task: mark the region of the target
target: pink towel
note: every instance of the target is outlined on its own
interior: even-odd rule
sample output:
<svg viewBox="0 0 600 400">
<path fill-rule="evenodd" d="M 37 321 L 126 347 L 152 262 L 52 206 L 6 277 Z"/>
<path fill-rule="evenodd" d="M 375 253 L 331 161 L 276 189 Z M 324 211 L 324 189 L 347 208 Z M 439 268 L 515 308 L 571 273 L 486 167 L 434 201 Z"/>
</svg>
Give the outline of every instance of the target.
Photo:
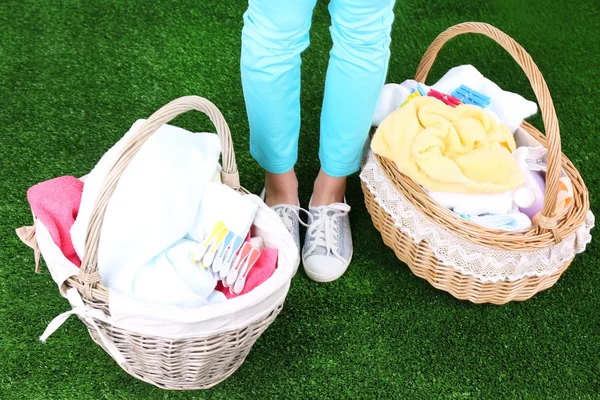
<svg viewBox="0 0 600 400">
<path fill-rule="evenodd" d="M 217 284 L 216 289 L 224 294 L 229 299 L 248 293 L 256 287 L 263 283 L 272 276 L 277 266 L 278 250 L 270 248 L 264 248 L 260 250 L 261 254 L 257 261 L 248 274 L 243 291 L 239 294 L 234 294 L 230 293 L 229 288 L 224 287 L 220 280 Z"/>
<path fill-rule="evenodd" d="M 38 184 L 30 188 L 27 193 L 27 197 L 33 213 L 44 225 L 48 230 L 54 242 L 61 250 L 67 259 L 79 267 L 81 262 L 74 249 L 70 234 L 70 230 L 77 216 L 79 210 L 82 194 L 84 184 L 77 178 L 70 176 L 65 176 L 52 179 Z"/>
</svg>

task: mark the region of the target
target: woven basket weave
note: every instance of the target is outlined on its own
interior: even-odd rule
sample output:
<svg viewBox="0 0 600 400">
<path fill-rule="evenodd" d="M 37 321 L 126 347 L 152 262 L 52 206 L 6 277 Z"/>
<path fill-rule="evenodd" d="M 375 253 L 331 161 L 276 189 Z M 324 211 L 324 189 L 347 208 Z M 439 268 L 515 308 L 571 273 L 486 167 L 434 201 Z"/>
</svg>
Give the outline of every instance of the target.
<svg viewBox="0 0 600 400">
<path fill-rule="evenodd" d="M 418 210 L 441 229 L 449 231 L 463 239 L 490 249 L 520 251 L 545 248 L 561 242 L 563 238 L 574 233 L 584 222 L 589 209 L 588 191 L 578 171 L 561 151 L 558 121 L 550 94 L 543 77 L 528 53 L 510 37 L 494 27 L 484 23 L 469 22 L 454 26 L 439 35 L 429 47 L 422 58 L 415 76 L 415 81 L 424 83 L 437 54 L 446 42 L 458 35 L 465 33 L 476 33 L 485 35 L 494 40 L 509 52 L 526 73 L 536 95 L 544 122 L 546 137 L 526 121 L 521 127 L 548 149 L 547 188 L 539 225 L 522 232 L 505 232 L 488 229 L 465 220 L 441 206 L 429 197 L 423 189 L 411 179 L 400 172 L 393 161 L 376 155 L 378 163 L 398 192 Z M 416 242 L 396 225 L 392 217 L 377 201 L 377 193 L 373 193 L 363 180 L 362 186 L 366 204 L 375 226 L 379 230 L 386 245 L 392 248 L 399 259 L 407 264 L 416 275 L 427 280 L 436 288 L 447 291 L 457 298 L 479 303 L 503 304 L 510 301 L 520 301 L 528 299 L 538 292 L 552 286 L 571 263 L 572 259 L 557 266 L 553 273 L 537 276 L 528 276 L 515 280 L 484 281 L 445 264 L 437 258 L 427 241 Z M 554 213 L 558 191 L 558 184 L 561 168 L 573 182 L 574 202 L 566 214 L 558 216 Z"/>
<path fill-rule="evenodd" d="M 98 320 L 95 327 L 82 318 L 92 338 L 110 354 L 98 334 L 97 329 L 102 332 L 108 342 L 113 344 L 125 358 L 122 368 L 132 376 L 162 388 L 181 390 L 210 388 L 228 377 L 242 364 L 255 341 L 273 321 L 282 308 L 283 300 L 271 306 L 271 310 L 245 327 L 209 336 L 192 338 L 171 339 L 141 335 Z M 178 98 L 161 108 L 148 118 L 135 135 L 125 146 L 106 178 L 92 214 L 86 237 L 85 254 L 79 275 L 67 279 L 67 286 L 77 289 L 85 304 L 109 314 L 108 302 L 109 290 L 101 285 L 98 270 L 98 248 L 103 219 L 107 206 L 120 178 L 130 161 L 148 138 L 162 126 L 180 114 L 192 110 L 200 111 L 208 115 L 215 126 L 221 140 L 223 169 L 222 182 L 242 193 L 248 193 L 240 185 L 237 167 L 229 129 L 220 111 L 208 100 L 194 96 Z"/>
</svg>

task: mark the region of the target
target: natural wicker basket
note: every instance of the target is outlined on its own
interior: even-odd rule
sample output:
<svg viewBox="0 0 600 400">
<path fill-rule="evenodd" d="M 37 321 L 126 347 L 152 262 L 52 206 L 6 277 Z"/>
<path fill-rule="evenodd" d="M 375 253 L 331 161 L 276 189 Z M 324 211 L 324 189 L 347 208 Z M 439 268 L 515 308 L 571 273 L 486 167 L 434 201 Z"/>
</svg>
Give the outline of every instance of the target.
<svg viewBox="0 0 600 400">
<path fill-rule="evenodd" d="M 485 35 L 494 40 L 509 52 L 526 73 L 536 95 L 544 122 L 546 137 L 526 121 L 521 127 L 548 149 L 547 186 L 540 224 L 524 232 L 505 232 L 488 229 L 467 221 L 441 206 L 429 197 L 422 188 L 411 179 L 399 172 L 394 162 L 376 155 L 378 163 L 394 186 L 412 205 L 440 228 L 451 232 L 464 240 L 493 249 L 519 251 L 544 248 L 560 242 L 565 237 L 575 232 L 584 222 L 589 209 L 588 191 L 578 171 L 561 151 L 558 121 L 550 94 L 543 77 L 528 53 L 510 37 L 494 27 L 484 23 L 469 22 L 454 26 L 439 35 L 427 49 L 418 67 L 414 80 L 424 83 L 437 54 L 446 42 L 458 35 L 465 33 L 476 33 Z M 558 266 L 553 273 L 538 276 L 534 275 L 515 280 L 484 281 L 445 264 L 435 255 L 427 241 L 416 242 L 396 225 L 392 217 L 377 201 L 377 196 L 362 180 L 362 186 L 367 207 L 375 226 L 379 230 L 386 245 L 392 248 L 399 259 L 407 264 L 416 275 L 427 280 L 435 287 L 450 293 L 457 298 L 479 303 L 503 304 L 510 301 L 520 301 L 528 299 L 538 292 L 552 286 L 569 265 L 572 259 Z M 556 216 L 554 212 L 561 168 L 572 181 L 574 192 L 574 201 L 566 215 Z"/>
<path fill-rule="evenodd" d="M 200 331 L 197 338 L 173 339 L 147 336 L 128 331 L 99 320 L 95 321 L 97 328 L 80 318 L 85 323 L 92 338 L 109 353 L 98 334 L 97 329 L 105 335 L 104 339 L 113 344 L 125 358 L 122 368 L 132 376 L 165 389 L 185 390 L 210 388 L 230 376 L 242 364 L 256 340 L 273 321 L 280 311 L 283 301 L 271 303 L 271 310 L 242 328 L 205 336 Z M 192 110 L 200 111 L 208 115 L 216 127 L 222 146 L 222 181 L 239 192 L 247 193 L 240 185 L 237 167 L 229 129 L 220 111 L 208 100 L 195 96 L 178 98 L 161 108 L 148 118 L 132 140 L 126 145 L 105 180 L 91 217 L 86 239 L 85 254 L 79 275 L 68 279 L 67 286 L 77 288 L 85 304 L 109 314 L 108 301 L 109 294 L 107 289 L 101 285 L 97 265 L 99 240 L 105 211 L 120 178 L 130 161 L 148 138 L 162 126 L 180 114 Z"/>
</svg>

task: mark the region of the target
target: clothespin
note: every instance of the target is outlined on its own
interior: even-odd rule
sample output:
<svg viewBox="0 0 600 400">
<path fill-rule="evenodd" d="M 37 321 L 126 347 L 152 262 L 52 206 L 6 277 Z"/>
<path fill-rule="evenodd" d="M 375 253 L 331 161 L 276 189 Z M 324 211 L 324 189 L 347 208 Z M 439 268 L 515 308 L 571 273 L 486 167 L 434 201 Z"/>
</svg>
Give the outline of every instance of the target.
<svg viewBox="0 0 600 400">
<path fill-rule="evenodd" d="M 246 259 L 235 282 L 233 286 L 230 286 L 230 291 L 235 294 L 239 294 L 243 291 L 246 281 L 248 275 L 252 267 L 255 265 L 261 254 L 260 250 L 253 248 Z"/>
<path fill-rule="evenodd" d="M 219 270 L 219 275 L 225 285 L 224 277 L 225 279 L 231 268 L 231 264 L 235 255 L 242 246 L 244 242 L 243 237 L 235 236 L 228 248 L 226 253 L 222 259 L 222 264 Z"/>
<path fill-rule="evenodd" d="M 236 235 L 231 231 L 229 231 L 224 239 L 219 246 L 215 254 L 215 257 L 212 264 L 211 268 L 214 273 L 218 272 L 221 268 L 223 263 L 223 258 L 228 248 Z"/>
<path fill-rule="evenodd" d="M 400 106 L 401 107 L 405 105 L 411 100 L 416 97 L 420 97 L 421 96 L 420 92 L 414 89 L 413 90 L 412 92 Z"/>
<path fill-rule="evenodd" d="M 250 243 L 245 242 L 242 247 L 239 253 L 233 266 L 229 272 L 226 278 L 225 283 L 230 287 L 235 283 L 241 267 L 242 267 L 246 259 L 252 250 L 253 249 Z"/>
<path fill-rule="evenodd" d="M 419 92 L 420 96 L 427 96 L 427 91 L 423 87 L 422 85 L 418 83 L 417 86 L 417 91 Z"/>
<path fill-rule="evenodd" d="M 425 89 L 420 85 L 422 84 L 417 84 L 417 87 L 412 89 L 410 94 L 406 99 L 400 106 L 401 107 L 405 105 L 411 100 L 416 97 L 425 96 L 427 95 Z"/>
<path fill-rule="evenodd" d="M 226 228 L 223 228 L 216 237 L 213 244 L 209 247 L 204 256 L 202 260 L 202 264 L 206 267 L 210 267 L 214 260 L 217 251 L 222 242 L 224 241 L 230 231 Z"/>
<path fill-rule="evenodd" d="M 452 91 L 452 96 L 456 97 L 465 104 L 470 104 L 478 106 L 482 108 L 488 107 L 491 103 L 491 98 L 464 85 L 462 85 L 453 92 Z"/>
<path fill-rule="evenodd" d="M 544 163 L 543 157 L 547 155 L 547 149 L 542 146 L 537 146 L 539 147 L 534 147 L 529 149 L 529 151 L 525 160 L 527 165 L 527 169 L 534 171 L 547 171 L 547 165 L 545 161 Z"/>
<path fill-rule="evenodd" d="M 206 253 L 209 248 L 217 238 L 221 232 L 225 229 L 227 229 L 225 225 L 221 220 L 215 226 L 211 234 L 204 240 L 199 244 L 192 254 L 192 261 L 195 263 L 201 262 L 202 259 Z"/>
<path fill-rule="evenodd" d="M 428 96 L 436 98 L 439 100 L 452 107 L 454 107 L 458 106 L 461 102 L 462 101 L 453 96 L 445 94 L 434 89 L 430 89 Z"/>
</svg>

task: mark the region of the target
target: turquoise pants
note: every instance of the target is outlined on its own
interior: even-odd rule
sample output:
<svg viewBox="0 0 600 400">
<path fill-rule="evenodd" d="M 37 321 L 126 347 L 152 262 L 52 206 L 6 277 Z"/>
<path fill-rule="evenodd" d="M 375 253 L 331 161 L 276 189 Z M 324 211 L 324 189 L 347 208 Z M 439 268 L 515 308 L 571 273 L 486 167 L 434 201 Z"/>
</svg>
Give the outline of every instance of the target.
<svg viewBox="0 0 600 400">
<path fill-rule="evenodd" d="M 300 128 L 300 54 L 308 47 L 312 13 L 317 0 L 250 0 L 245 16 L 242 34 L 241 74 L 250 130 L 250 152 L 264 169 L 272 173 L 284 173 L 293 168 L 298 156 L 298 140 Z M 377 102 L 385 80 L 390 53 L 389 49 L 394 0 L 331 0 L 329 7 L 331 18 L 330 30 L 333 43 L 326 78 L 320 125 L 320 147 L 319 156 L 323 170 L 333 177 L 348 176 L 359 169 L 363 149 Z"/>
</svg>

